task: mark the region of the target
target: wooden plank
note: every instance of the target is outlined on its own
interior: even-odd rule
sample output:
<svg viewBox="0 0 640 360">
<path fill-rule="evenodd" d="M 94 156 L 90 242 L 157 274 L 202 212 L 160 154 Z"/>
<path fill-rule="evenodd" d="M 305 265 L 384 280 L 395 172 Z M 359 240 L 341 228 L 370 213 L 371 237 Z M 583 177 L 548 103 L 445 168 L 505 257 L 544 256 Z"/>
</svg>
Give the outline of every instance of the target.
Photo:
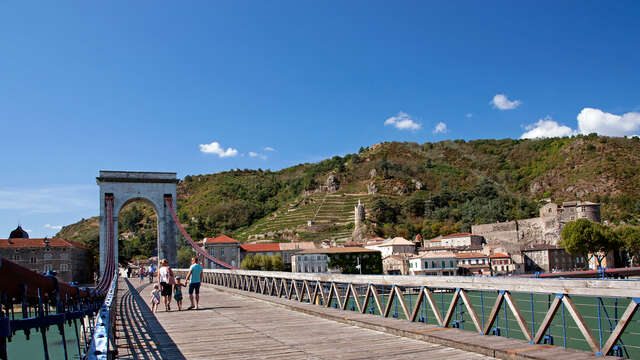
<svg viewBox="0 0 640 360">
<path fill-rule="evenodd" d="M 629 322 L 638 308 L 640 304 L 640 299 L 636 298 L 633 298 L 611 334 L 609 338 L 601 350 L 602 354 L 607 354 L 616 343 L 626 328 Z"/>
<path fill-rule="evenodd" d="M 525 336 L 528 341 L 532 341 L 532 336 L 531 332 L 528 327 L 526 322 L 523 317 L 517 305 L 513 299 L 511 294 L 509 292 L 505 292 L 505 295 L 504 295 L 506 302 L 511 310 L 519 325 L 521 330 Z"/>
<path fill-rule="evenodd" d="M 432 312 L 436 318 L 439 325 L 443 327 L 444 327 L 442 316 L 433 297 L 433 294 L 431 290 L 425 287 L 423 291 L 432 310 Z"/>
<path fill-rule="evenodd" d="M 465 305 L 476 328 L 479 333 L 483 333 L 483 329 L 481 323 L 473 306 L 470 299 L 469 298 L 467 292 L 461 289 L 460 294 L 460 295 Z"/>
<path fill-rule="evenodd" d="M 400 288 L 399 287 L 395 287 L 396 294 L 396 298 L 399 302 L 404 313 L 406 319 L 409 319 L 410 315 L 404 299 L 404 295 Z"/>
<path fill-rule="evenodd" d="M 359 295 L 353 284 L 350 284 L 349 287 L 351 291 L 353 298 L 358 310 L 358 312 L 362 313 L 362 308 L 360 304 Z"/>
<path fill-rule="evenodd" d="M 153 317 L 162 327 L 151 330 L 147 343 L 168 355 L 157 355 L 137 353 L 132 358 L 158 359 L 162 358 L 183 359 L 330 359 L 360 359 L 372 357 L 390 359 L 488 359 L 488 357 L 452 348 L 357 327 L 277 307 L 267 303 L 218 291 L 209 286 L 202 286 L 201 291 L 201 311 L 166 312 L 161 311 L 154 315 L 147 312 L 145 316 Z M 157 342 L 153 337 L 164 332 L 169 335 Z M 150 289 L 144 289 L 142 296 L 148 299 Z M 290 303 L 306 306 L 312 305 L 295 301 Z M 268 297 L 276 301 L 289 301 L 273 297 Z M 257 297 L 262 295 L 247 293 Z M 312 306 L 317 309 L 325 308 Z M 332 312 L 336 310 L 324 309 Z"/>
<path fill-rule="evenodd" d="M 544 334 L 547 329 L 550 325 L 552 320 L 562 300 L 563 295 L 556 295 L 554 299 L 549 308 L 533 340 L 534 343 L 537 344 L 541 341 Z"/>
<path fill-rule="evenodd" d="M 442 327 L 447 327 L 448 326 L 458 301 L 460 294 L 461 289 L 457 289 L 454 293 L 450 304 L 445 316 L 443 320 Z"/>
<path fill-rule="evenodd" d="M 500 310 L 504 297 L 504 293 L 500 292 L 495 302 L 487 322 L 486 321 L 485 327 L 482 334 L 486 335 L 488 334 Z"/>
<path fill-rule="evenodd" d="M 410 322 L 414 322 L 420 309 L 420 307 L 424 299 L 424 293 L 423 295 L 424 287 L 421 287 L 413 310 L 409 319 Z"/>
<path fill-rule="evenodd" d="M 600 348 L 588 326 L 586 324 L 583 318 L 579 312 L 570 296 L 566 295 L 562 299 L 562 300 L 573 319 L 587 342 L 590 346 L 593 352 L 599 352 Z"/>
</svg>

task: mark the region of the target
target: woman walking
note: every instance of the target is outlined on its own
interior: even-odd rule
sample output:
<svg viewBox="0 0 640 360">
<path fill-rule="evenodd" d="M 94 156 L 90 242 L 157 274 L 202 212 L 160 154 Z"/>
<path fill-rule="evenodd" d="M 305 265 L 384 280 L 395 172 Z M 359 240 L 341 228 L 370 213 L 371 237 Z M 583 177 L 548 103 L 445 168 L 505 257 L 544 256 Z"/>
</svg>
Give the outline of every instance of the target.
<svg viewBox="0 0 640 360">
<path fill-rule="evenodd" d="M 175 283 L 175 280 L 173 272 L 169 265 L 167 259 L 160 260 L 160 268 L 158 271 L 158 281 L 160 285 L 161 289 L 161 293 L 166 311 L 170 311 L 171 298 L 172 292 L 172 287 Z"/>
</svg>

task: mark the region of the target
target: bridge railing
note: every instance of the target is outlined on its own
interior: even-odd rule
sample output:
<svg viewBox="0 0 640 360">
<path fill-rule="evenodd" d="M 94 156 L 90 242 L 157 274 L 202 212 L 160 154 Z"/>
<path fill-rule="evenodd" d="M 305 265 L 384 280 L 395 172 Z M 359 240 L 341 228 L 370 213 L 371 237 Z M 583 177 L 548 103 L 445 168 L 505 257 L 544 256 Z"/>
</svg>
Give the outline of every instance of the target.
<svg viewBox="0 0 640 360">
<path fill-rule="evenodd" d="M 543 343 L 590 351 L 598 355 L 613 355 L 630 358 L 640 358 L 640 314 L 637 310 L 640 304 L 640 281 L 625 280 L 569 279 L 540 279 L 501 277 L 410 276 L 320 274 L 230 270 L 205 270 L 201 281 L 207 283 L 302 302 L 387 317 L 391 317 L 443 327 L 450 327 L 473 331 L 485 335 L 505 336 L 525 340 L 533 344 Z M 184 275 L 187 270 L 177 270 Z"/>
<path fill-rule="evenodd" d="M 9 358 L 8 348 L 18 332 L 23 332 L 27 341 L 41 344 L 43 359 L 58 358 L 60 353 L 64 353 L 64 359 L 75 358 L 99 358 L 100 352 L 107 353 L 101 344 L 102 329 L 111 329 L 107 326 L 100 326 L 102 319 L 111 316 L 105 311 L 114 302 L 106 303 L 105 299 L 113 299 L 116 289 L 117 273 L 110 276 L 108 293 L 95 289 L 83 288 L 58 281 L 52 272 L 40 274 L 0 257 L 0 359 L 5 360 Z M 24 343 L 21 348 L 16 348 L 16 358 L 24 358 Z M 57 330 L 54 341 L 51 341 L 51 332 Z M 100 339 L 97 343 L 94 339 Z"/>
</svg>

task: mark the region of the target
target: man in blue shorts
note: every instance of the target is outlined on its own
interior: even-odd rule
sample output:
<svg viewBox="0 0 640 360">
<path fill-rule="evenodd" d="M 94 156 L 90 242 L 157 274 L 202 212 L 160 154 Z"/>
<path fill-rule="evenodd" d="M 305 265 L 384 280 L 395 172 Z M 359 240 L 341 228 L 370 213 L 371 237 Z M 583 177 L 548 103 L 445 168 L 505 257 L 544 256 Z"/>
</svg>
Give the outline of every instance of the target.
<svg viewBox="0 0 640 360">
<path fill-rule="evenodd" d="M 194 299 L 193 294 L 195 290 L 195 310 L 199 309 L 199 293 L 201 282 L 201 275 L 203 271 L 202 266 L 198 263 L 198 259 L 193 256 L 191 260 L 192 264 L 186 277 L 185 282 L 189 282 L 189 278 L 191 281 L 189 284 L 189 295 L 191 304 L 187 309 L 194 309 Z"/>
</svg>

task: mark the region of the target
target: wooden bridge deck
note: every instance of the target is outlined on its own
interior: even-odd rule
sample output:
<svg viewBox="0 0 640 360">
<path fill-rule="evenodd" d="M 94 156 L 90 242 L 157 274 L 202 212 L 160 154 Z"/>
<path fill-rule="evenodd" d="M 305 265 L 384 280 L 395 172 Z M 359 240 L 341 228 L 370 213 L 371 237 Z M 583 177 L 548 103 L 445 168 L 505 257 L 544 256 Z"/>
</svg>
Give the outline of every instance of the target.
<svg viewBox="0 0 640 360">
<path fill-rule="evenodd" d="M 174 300 L 171 312 L 160 311 L 153 317 L 147 301 L 150 297 L 151 286 L 138 284 L 138 280 L 121 280 L 118 327 L 118 342 L 119 358 L 140 359 L 369 359 L 373 358 L 398 359 L 428 358 L 433 359 L 491 359 L 485 356 L 443 346 L 353 326 L 274 306 L 264 302 L 216 290 L 210 286 L 202 285 L 200 309 L 178 312 Z M 188 307 L 188 297 L 184 302 Z"/>
<path fill-rule="evenodd" d="M 328 308 L 205 284 L 202 284 L 200 310 L 178 312 L 174 300 L 171 312 L 159 311 L 154 317 L 149 308 L 151 286 L 121 279 L 119 313 L 117 326 L 119 358 L 132 359 L 400 359 L 426 358 L 435 359 L 492 359 L 484 354 L 509 359 L 603 359 L 590 353 L 542 345 L 531 345 L 523 341 L 501 337 L 489 337 L 462 330 L 438 327 Z M 185 293 L 184 308 L 190 304 Z"/>
</svg>

